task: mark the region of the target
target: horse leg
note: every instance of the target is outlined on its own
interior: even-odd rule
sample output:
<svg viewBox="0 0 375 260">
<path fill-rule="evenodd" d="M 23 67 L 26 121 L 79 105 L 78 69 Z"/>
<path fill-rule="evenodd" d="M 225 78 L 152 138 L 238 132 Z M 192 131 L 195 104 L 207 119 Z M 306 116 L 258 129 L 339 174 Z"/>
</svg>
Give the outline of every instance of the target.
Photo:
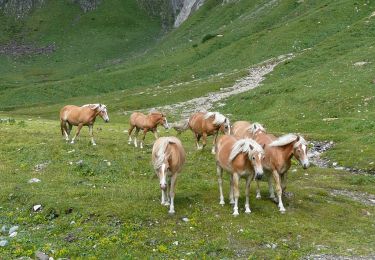
<svg viewBox="0 0 375 260">
<path fill-rule="evenodd" d="M 68 122 L 68 137 L 70 135 L 73 125 Z"/>
<path fill-rule="evenodd" d="M 163 204 L 167 206 L 170 205 L 170 195 L 169 197 L 171 182 L 171 178 L 167 176 L 166 175 L 167 181 L 167 189 L 165 195 L 166 193 L 165 199 L 165 203 Z M 166 174 L 168 174 L 167 171 Z"/>
<path fill-rule="evenodd" d="M 174 206 L 175 189 L 176 181 L 177 177 L 177 173 L 176 173 L 171 176 L 170 191 L 170 207 L 169 214 L 173 214 L 175 213 Z"/>
<path fill-rule="evenodd" d="M 284 213 L 285 211 L 285 209 L 282 200 L 282 191 L 280 182 L 280 178 L 279 174 L 275 169 L 272 173 L 275 181 L 276 191 L 278 198 L 278 206 L 281 213 Z"/>
<path fill-rule="evenodd" d="M 233 172 L 233 181 L 234 199 L 235 201 L 233 210 L 234 210 L 233 214 L 234 216 L 238 216 L 239 215 L 238 208 L 239 190 L 239 174 L 235 172 L 234 174 Z"/>
<path fill-rule="evenodd" d="M 256 180 L 257 187 L 256 192 L 256 199 L 261 199 L 260 186 L 260 181 L 258 180 Z"/>
<path fill-rule="evenodd" d="M 219 188 L 220 196 L 220 200 L 219 204 L 222 205 L 226 204 L 225 203 L 223 193 L 222 184 L 223 180 L 222 179 L 223 170 L 217 163 L 217 172 Z"/>
<path fill-rule="evenodd" d="M 194 134 L 195 140 L 197 148 L 197 150 L 200 150 L 201 148 L 199 145 L 199 141 L 201 137 L 199 134 L 195 133 Z"/>
<path fill-rule="evenodd" d="M 251 213 L 249 201 L 249 192 L 250 188 L 251 180 L 253 176 L 250 177 L 250 176 L 251 175 L 247 176 L 246 181 L 246 196 L 245 209 L 245 213 Z"/>
<path fill-rule="evenodd" d="M 135 126 L 133 125 L 132 124 L 128 130 L 128 134 L 129 138 L 128 140 L 128 144 L 131 144 L 132 140 L 131 135 L 133 130 Z"/>
<path fill-rule="evenodd" d="M 77 131 L 71 142 L 73 145 L 74 143 L 76 138 L 79 136 L 81 128 L 83 127 L 83 124 L 82 123 L 78 125 L 77 130 Z"/>
<path fill-rule="evenodd" d="M 140 129 L 136 127 L 134 138 L 134 145 L 135 147 L 139 146 L 137 144 L 137 140 L 138 134 L 140 130 Z"/>
<path fill-rule="evenodd" d="M 67 132 L 66 122 L 67 121 L 61 120 L 61 130 L 62 134 L 67 142 L 68 141 L 69 141 L 68 133 Z"/>
<path fill-rule="evenodd" d="M 230 178 L 230 191 L 229 196 L 230 204 L 233 205 L 235 203 L 234 198 L 233 182 L 233 176 L 231 173 Z"/>
<path fill-rule="evenodd" d="M 143 145 L 144 143 L 145 137 L 148 131 L 148 129 L 144 129 L 143 131 L 143 135 L 142 139 L 140 143 L 140 148 L 143 149 Z"/>
<path fill-rule="evenodd" d="M 273 186 L 272 181 L 272 179 L 270 175 L 268 179 L 269 196 L 270 199 L 277 203 L 277 200 L 275 195 Z"/>
<path fill-rule="evenodd" d="M 93 125 L 89 125 L 88 128 L 89 126 L 89 133 L 91 138 L 91 142 L 94 147 L 96 144 L 94 140 L 93 133 Z"/>
</svg>

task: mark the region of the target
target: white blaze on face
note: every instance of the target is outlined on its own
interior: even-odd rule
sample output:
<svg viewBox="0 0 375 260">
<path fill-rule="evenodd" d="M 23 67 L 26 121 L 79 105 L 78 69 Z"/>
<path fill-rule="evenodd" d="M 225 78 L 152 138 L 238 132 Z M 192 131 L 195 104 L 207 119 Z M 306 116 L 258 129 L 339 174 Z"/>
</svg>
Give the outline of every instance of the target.
<svg viewBox="0 0 375 260">
<path fill-rule="evenodd" d="M 102 109 L 103 118 L 105 121 L 109 121 L 109 117 L 107 112 L 107 108 L 104 106 Z"/>
</svg>

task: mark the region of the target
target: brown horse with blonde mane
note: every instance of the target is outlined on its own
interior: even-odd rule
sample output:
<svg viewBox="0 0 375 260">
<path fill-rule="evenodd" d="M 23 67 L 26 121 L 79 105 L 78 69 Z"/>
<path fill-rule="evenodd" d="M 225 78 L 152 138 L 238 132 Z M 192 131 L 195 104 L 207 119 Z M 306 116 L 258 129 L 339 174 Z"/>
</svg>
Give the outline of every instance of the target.
<svg viewBox="0 0 375 260">
<path fill-rule="evenodd" d="M 220 204 L 225 205 L 222 187 L 222 177 L 223 169 L 229 172 L 231 175 L 230 204 L 234 203 L 233 214 L 235 216 L 239 215 L 238 209 L 239 187 L 239 181 L 240 177 L 246 178 L 246 192 L 245 213 L 250 213 L 249 192 L 251 180 L 255 178 L 260 179 L 263 174 L 262 160 L 264 156 L 263 148 L 253 140 L 248 138 L 243 139 L 239 139 L 233 136 L 225 135 L 220 137 L 216 145 L 216 156 L 218 180 L 220 195 Z"/>
<path fill-rule="evenodd" d="M 180 172 L 185 161 L 185 152 L 183 147 L 179 139 L 175 137 L 161 137 L 156 140 L 153 146 L 152 153 L 152 160 L 154 169 L 159 178 L 160 186 L 162 194 L 161 197 L 161 205 L 170 205 L 169 214 L 175 214 L 174 205 L 175 189 L 177 174 Z"/>
<path fill-rule="evenodd" d="M 93 126 L 97 116 L 99 115 L 105 122 L 109 122 L 109 117 L 107 111 L 107 107 L 102 104 L 87 104 L 80 107 L 79 106 L 69 105 L 65 106 L 60 110 L 60 114 L 61 130 L 62 134 L 65 138 L 66 141 L 69 141 L 69 137 L 71 130 L 73 126 L 77 126 L 77 132 L 73 138 L 72 137 L 71 143 L 73 144 L 75 140 L 78 136 L 82 127 L 87 125 L 89 128 L 89 132 L 91 139 L 92 145 L 96 145 L 93 135 Z"/>
<path fill-rule="evenodd" d="M 166 116 L 163 113 L 155 111 L 151 112 L 147 115 L 142 114 L 144 113 L 136 112 L 132 113 L 129 120 L 130 126 L 128 130 L 129 139 L 128 142 L 130 145 L 132 141 L 132 139 L 131 135 L 134 128 L 136 128 L 134 138 L 134 144 L 136 148 L 137 146 L 137 137 L 140 130 L 143 130 L 143 135 L 142 139 L 140 143 L 140 148 L 143 148 L 143 145 L 145 137 L 148 131 L 154 132 L 153 133 L 156 140 L 158 137 L 157 133 L 157 129 L 158 125 L 163 125 L 165 129 L 169 129 L 169 127 Z"/>
<path fill-rule="evenodd" d="M 287 174 L 291 166 L 291 158 L 294 156 L 300 163 L 303 167 L 305 169 L 309 167 L 309 162 L 307 154 L 307 143 L 301 135 L 291 134 L 287 134 L 278 138 L 271 134 L 268 134 L 264 128 L 258 123 L 254 123 L 249 127 L 242 131 L 245 136 L 252 136 L 260 145 L 264 146 L 265 154 L 263 162 L 263 166 L 265 170 L 266 176 L 268 176 L 268 184 L 269 188 L 270 198 L 278 203 L 278 206 L 281 213 L 286 212 L 282 201 L 282 195 L 286 188 Z M 276 192 L 278 196 L 276 200 L 272 184 L 272 180 L 269 176 L 271 173 L 275 182 Z M 257 182 L 257 198 L 261 198 L 259 187 L 259 182 Z M 238 134 L 240 131 L 237 131 Z"/>
<path fill-rule="evenodd" d="M 207 136 L 213 135 L 214 137 L 212 151 L 213 154 L 215 154 L 215 146 L 217 137 L 220 130 L 226 134 L 230 134 L 230 123 L 229 119 L 225 117 L 225 116 L 218 112 L 198 112 L 191 115 L 188 122 L 188 126 L 192 131 L 194 133 L 196 145 L 198 150 L 203 149 L 206 145 L 207 140 Z M 203 137 L 202 146 L 198 145 L 201 137 Z"/>
</svg>

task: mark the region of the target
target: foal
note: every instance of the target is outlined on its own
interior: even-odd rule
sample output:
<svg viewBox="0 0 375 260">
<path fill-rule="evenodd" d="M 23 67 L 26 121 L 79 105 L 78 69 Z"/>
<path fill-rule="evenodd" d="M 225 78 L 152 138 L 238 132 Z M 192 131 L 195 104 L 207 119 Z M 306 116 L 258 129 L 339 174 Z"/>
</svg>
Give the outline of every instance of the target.
<svg viewBox="0 0 375 260">
<path fill-rule="evenodd" d="M 245 213 L 251 213 L 249 202 L 249 190 L 251 181 L 253 178 L 260 179 L 263 174 L 262 160 L 264 156 L 264 152 L 262 147 L 252 139 L 239 139 L 235 137 L 227 135 L 220 137 L 216 145 L 216 158 L 218 179 L 220 195 L 220 204 L 225 205 L 222 187 L 222 177 L 223 169 L 227 171 L 231 174 L 231 180 L 230 203 L 234 203 L 233 214 L 235 216 L 239 215 L 238 209 L 239 187 L 239 181 L 240 177 L 246 177 L 246 194 Z M 233 194 L 234 196 L 234 202 L 233 199 Z"/>
<path fill-rule="evenodd" d="M 232 126 L 231 130 L 232 134 L 233 135 L 239 138 L 255 138 L 255 136 L 262 132 L 266 132 L 265 128 L 260 124 L 256 122 L 255 123 L 251 123 L 247 121 L 236 121 Z"/>
<path fill-rule="evenodd" d="M 72 138 L 71 143 L 73 144 L 75 140 L 78 136 L 82 127 L 87 125 L 89 128 L 89 133 L 91 137 L 91 141 L 92 145 L 96 145 L 93 136 L 93 126 L 97 116 L 102 117 L 105 122 L 109 122 L 109 117 L 107 111 L 107 107 L 102 104 L 87 104 L 80 107 L 72 105 L 68 105 L 63 107 L 60 111 L 60 115 L 61 129 L 62 134 L 65 138 L 66 141 L 69 141 L 69 136 L 73 125 L 78 126 L 76 135 Z"/>
<path fill-rule="evenodd" d="M 163 125 L 165 129 L 169 129 L 169 127 L 166 116 L 162 113 L 156 111 L 148 114 L 149 115 L 144 115 L 143 113 L 137 112 L 132 113 L 129 120 L 130 126 L 128 132 L 129 138 L 128 143 L 131 144 L 132 140 L 131 135 L 134 128 L 136 128 L 134 138 L 134 144 L 136 148 L 137 146 L 137 137 L 140 130 L 143 130 L 143 135 L 142 139 L 140 143 L 140 148 L 143 148 L 143 145 L 145 137 L 148 131 L 150 131 L 154 133 L 155 139 L 159 138 L 158 137 L 157 132 L 157 126 L 159 125 Z"/>
<path fill-rule="evenodd" d="M 219 130 L 226 134 L 230 134 L 230 122 L 228 118 L 218 112 L 198 112 L 191 115 L 189 119 L 188 125 L 194 134 L 197 148 L 198 150 L 202 149 L 206 146 L 206 142 L 207 136 L 214 135 L 213 145 L 212 149 L 212 153 L 215 154 L 215 146 Z M 199 145 L 199 141 L 201 137 L 203 137 L 202 146 Z"/>
<path fill-rule="evenodd" d="M 183 147 L 179 139 L 175 137 L 161 137 L 156 140 L 153 146 L 152 153 L 152 160 L 155 171 L 159 178 L 160 183 L 160 187 L 162 191 L 161 202 L 162 205 L 170 205 L 169 214 L 175 214 L 174 205 L 175 187 L 177 175 L 180 171 L 185 161 L 185 152 Z M 169 179 L 167 183 L 167 178 Z"/>
</svg>

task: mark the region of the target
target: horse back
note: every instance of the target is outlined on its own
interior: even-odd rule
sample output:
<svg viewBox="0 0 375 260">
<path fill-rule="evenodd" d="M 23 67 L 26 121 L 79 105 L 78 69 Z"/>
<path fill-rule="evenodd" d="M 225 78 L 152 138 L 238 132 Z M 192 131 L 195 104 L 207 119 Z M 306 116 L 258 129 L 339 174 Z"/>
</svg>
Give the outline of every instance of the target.
<svg viewBox="0 0 375 260">
<path fill-rule="evenodd" d="M 236 121 L 233 125 L 231 129 L 232 135 L 233 135 L 239 138 L 252 138 L 252 136 L 250 132 L 249 131 L 249 127 L 251 126 L 250 122 L 246 121 Z"/>
<path fill-rule="evenodd" d="M 184 163 L 185 163 L 186 154 L 184 149 L 179 139 L 174 137 L 169 137 L 172 139 L 173 143 L 170 142 L 167 147 L 166 152 L 168 155 L 168 161 L 171 172 L 180 172 Z"/>
</svg>

